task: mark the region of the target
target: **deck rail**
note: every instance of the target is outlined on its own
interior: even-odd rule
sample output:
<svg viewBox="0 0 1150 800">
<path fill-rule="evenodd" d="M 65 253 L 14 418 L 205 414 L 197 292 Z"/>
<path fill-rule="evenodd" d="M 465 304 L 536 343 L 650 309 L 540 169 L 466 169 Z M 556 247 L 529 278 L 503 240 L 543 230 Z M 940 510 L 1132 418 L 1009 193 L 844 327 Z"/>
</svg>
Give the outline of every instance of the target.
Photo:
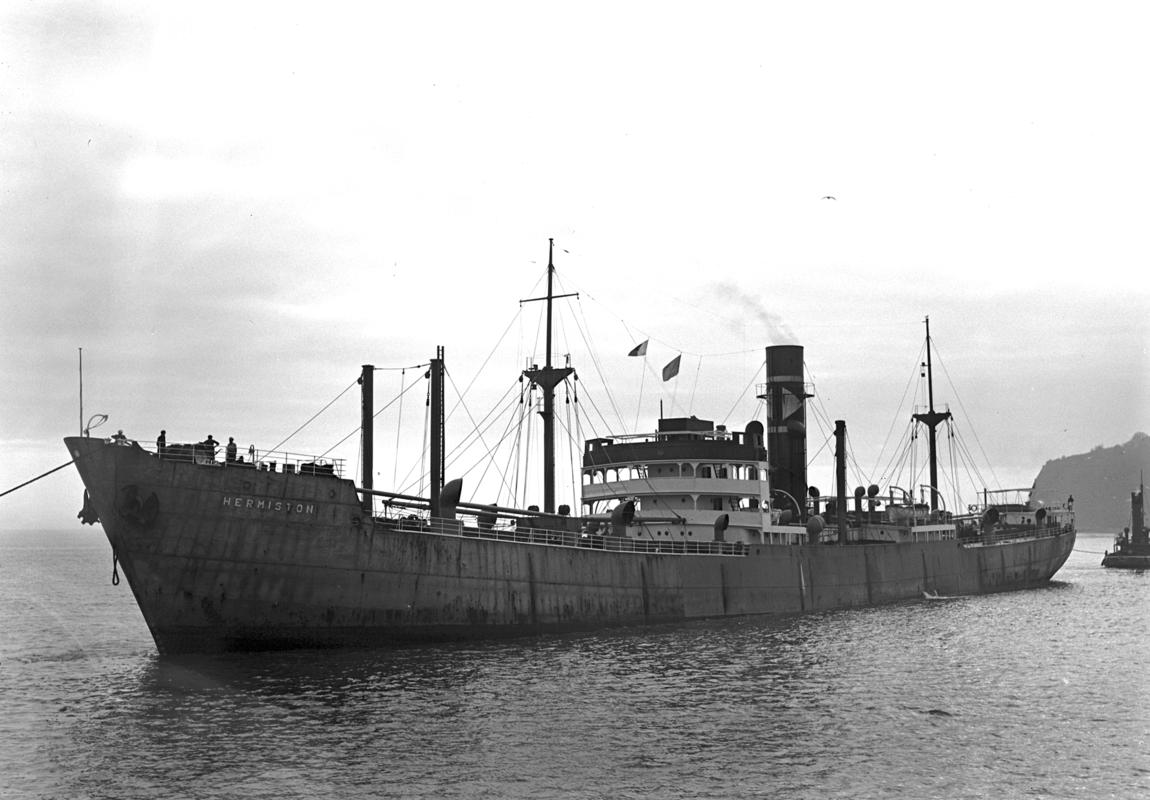
<svg viewBox="0 0 1150 800">
<path fill-rule="evenodd" d="M 1074 531 L 1074 527 L 1070 524 L 1061 526 L 1021 527 L 981 534 L 970 538 L 959 538 L 960 544 L 966 547 L 973 547 L 1000 544 L 1011 542 L 1037 540 L 1056 537 Z"/>
<path fill-rule="evenodd" d="M 750 546 L 740 542 L 690 541 L 662 541 L 593 534 L 577 531 L 553 530 L 514 526 L 495 526 L 489 527 L 467 526 L 464 521 L 408 516 L 396 518 L 376 518 L 376 523 L 387 529 L 420 532 L 435 535 L 464 538 L 476 538 L 539 545 L 593 549 L 615 552 L 651 553 L 681 555 L 744 556 L 750 553 Z"/>
<path fill-rule="evenodd" d="M 252 445 L 246 450 L 238 450 L 234 459 L 228 458 L 226 447 L 217 442 L 213 445 L 203 442 L 166 444 L 162 447 L 144 444 L 136 440 L 112 437 L 105 441 L 115 445 L 135 446 L 165 461 L 172 461 L 227 468 L 250 469 L 268 472 L 298 473 L 304 475 L 324 475 L 343 478 L 346 459 L 325 457 L 282 450 L 258 450 Z"/>
</svg>

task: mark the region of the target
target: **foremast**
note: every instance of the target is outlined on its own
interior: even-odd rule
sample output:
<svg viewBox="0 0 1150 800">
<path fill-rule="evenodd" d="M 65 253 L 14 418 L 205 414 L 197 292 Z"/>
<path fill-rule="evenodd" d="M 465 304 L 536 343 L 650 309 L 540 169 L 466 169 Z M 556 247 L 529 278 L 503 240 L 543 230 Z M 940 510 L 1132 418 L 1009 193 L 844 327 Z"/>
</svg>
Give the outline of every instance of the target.
<svg viewBox="0 0 1150 800">
<path fill-rule="evenodd" d="M 552 307 L 554 299 L 577 296 L 577 293 L 553 295 L 553 279 L 555 270 L 553 262 L 553 252 L 554 238 L 549 241 L 549 255 L 547 279 L 547 293 L 545 297 L 531 298 L 520 302 L 546 301 L 546 340 L 545 363 L 542 368 L 535 365 L 521 373 L 543 391 L 543 408 L 541 412 L 544 426 L 544 513 L 555 513 L 554 388 L 575 371 L 569 367 L 553 367 L 552 362 Z"/>
</svg>

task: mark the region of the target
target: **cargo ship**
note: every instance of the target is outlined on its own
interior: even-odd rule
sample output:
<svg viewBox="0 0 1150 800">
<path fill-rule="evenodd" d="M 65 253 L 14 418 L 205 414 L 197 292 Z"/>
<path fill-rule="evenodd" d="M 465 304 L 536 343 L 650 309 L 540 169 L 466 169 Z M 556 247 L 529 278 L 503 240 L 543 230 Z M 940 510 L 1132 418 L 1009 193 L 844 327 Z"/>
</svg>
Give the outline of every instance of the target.
<svg viewBox="0 0 1150 800">
<path fill-rule="evenodd" d="M 1113 551 L 1106 552 L 1102 561 L 1102 567 L 1141 570 L 1150 568 L 1150 534 L 1144 521 L 1144 481 L 1140 480 L 1139 489 L 1131 494 L 1131 525 L 1115 538 Z"/>
<path fill-rule="evenodd" d="M 379 491 L 372 485 L 373 366 L 362 366 L 362 476 L 358 487 L 338 461 L 279 453 L 220 454 L 215 441 L 149 446 L 120 435 L 107 439 L 81 435 L 64 439 L 86 489 L 81 521 L 101 524 L 112 547 L 114 578 L 122 571 L 161 654 L 292 648 L 383 647 L 406 643 L 522 636 L 748 615 L 797 613 L 1032 588 L 1047 584 L 1069 556 L 1075 542 L 1074 509 L 985 499 L 957 514 L 939 507 L 935 428 L 951 415 L 931 405 L 913 418 L 930 432 L 930 483 L 925 497 L 894 487 L 846 488 L 845 421 L 835 422 L 836 489 L 825 497 L 807 483 L 806 408 L 810 395 L 801 345 L 765 347 L 765 382 L 757 388 L 767 414 L 736 431 L 695 416 L 661 417 L 650 433 L 598 437 L 583 442 L 581 508 L 555 507 L 554 388 L 570 378 L 573 369 L 552 365 L 551 324 L 554 264 L 548 261 L 546 359 L 522 373 L 541 392 L 544 433 L 543 507 L 518 508 L 462 502 L 462 482 L 444 480 L 444 351 L 430 361 L 430 477 L 428 496 Z"/>
</svg>

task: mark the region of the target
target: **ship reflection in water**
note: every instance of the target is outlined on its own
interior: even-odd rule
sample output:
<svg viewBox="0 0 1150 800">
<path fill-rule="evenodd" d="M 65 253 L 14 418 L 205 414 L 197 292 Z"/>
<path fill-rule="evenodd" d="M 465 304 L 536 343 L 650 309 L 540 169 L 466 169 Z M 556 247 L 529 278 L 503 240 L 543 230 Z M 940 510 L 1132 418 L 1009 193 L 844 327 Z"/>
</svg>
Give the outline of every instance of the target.
<svg viewBox="0 0 1150 800">
<path fill-rule="evenodd" d="M 732 619 L 506 641 L 362 651 L 298 651 L 169 657 L 157 655 L 127 588 L 80 580 L 109 549 L 99 537 L 59 534 L 63 547 L 4 547 L 5 574 L 0 577 L 0 609 L 12 623 L 0 647 L 0 691 L 6 699 L 0 742 L 6 789 L 12 797 L 512 797 L 1118 797 L 1137 797 L 1150 778 L 1141 694 L 1119 703 L 1128 686 L 1128 665 L 1150 659 L 1150 646 L 1139 633 L 1150 625 L 1150 582 L 1145 574 L 1101 569 L 1097 557 L 1109 537 L 1087 533 L 1053 584 L 1036 590 L 807 614 Z"/>
</svg>

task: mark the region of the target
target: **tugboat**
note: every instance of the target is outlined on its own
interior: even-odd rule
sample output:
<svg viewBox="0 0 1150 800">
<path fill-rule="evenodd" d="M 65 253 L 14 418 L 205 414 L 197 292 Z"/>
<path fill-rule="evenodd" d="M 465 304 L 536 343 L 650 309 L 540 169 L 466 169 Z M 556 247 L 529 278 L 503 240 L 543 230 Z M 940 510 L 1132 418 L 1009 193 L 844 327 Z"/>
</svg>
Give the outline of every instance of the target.
<svg viewBox="0 0 1150 800">
<path fill-rule="evenodd" d="M 1107 552 L 1102 561 L 1102 567 L 1128 569 L 1150 569 L 1150 534 L 1144 522 L 1144 483 L 1141 479 L 1138 491 L 1131 493 L 1131 525 L 1115 538 L 1113 552 Z"/>
<path fill-rule="evenodd" d="M 752 614 L 796 613 L 1045 586 L 1068 558 L 1076 536 L 1072 508 L 1036 513 L 1015 525 L 990 503 L 971 506 L 962 518 L 939 506 L 935 429 L 950 413 L 930 409 L 913 417 L 930 429 L 930 502 L 895 487 L 854 489 L 854 508 L 848 510 L 846 422 L 835 422 L 836 487 L 829 497 L 807 483 L 806 406 L 810 393 L 800 345 L 766 347 L 765 422 L 752 420 L 739 432 L 697 417 L 660 417 L 652 434 L 600 436 L 584 442 L 581 514 L 554 502 L 554 388 L 573 378 L 571 368 L 551 365 L 552 261 L 548 263 L 546 362 L 522 373 L 542 394 L 545 458 L 543 511 L 463 502 L 461 480 L 444 481 L 444 351 L 429 363 L 430 477 L 428 497 L 375 490 L 372 483 L 373 366 L 362 366 L 362 479 L 358 486 L 343 474 L 343 462 L 249 451 L 249 458 L 217 458 L 214 444 L 147 446 L 83 436 L 64 439 L 87 490 L 81 521 L 102 524 L 120 566 L 161 654 L 287 648 L 390 646 L 397 643 L 521 636 Z M 930 340 L 928 321 L 926 374 L 929 378 Z"/>
</svg>

